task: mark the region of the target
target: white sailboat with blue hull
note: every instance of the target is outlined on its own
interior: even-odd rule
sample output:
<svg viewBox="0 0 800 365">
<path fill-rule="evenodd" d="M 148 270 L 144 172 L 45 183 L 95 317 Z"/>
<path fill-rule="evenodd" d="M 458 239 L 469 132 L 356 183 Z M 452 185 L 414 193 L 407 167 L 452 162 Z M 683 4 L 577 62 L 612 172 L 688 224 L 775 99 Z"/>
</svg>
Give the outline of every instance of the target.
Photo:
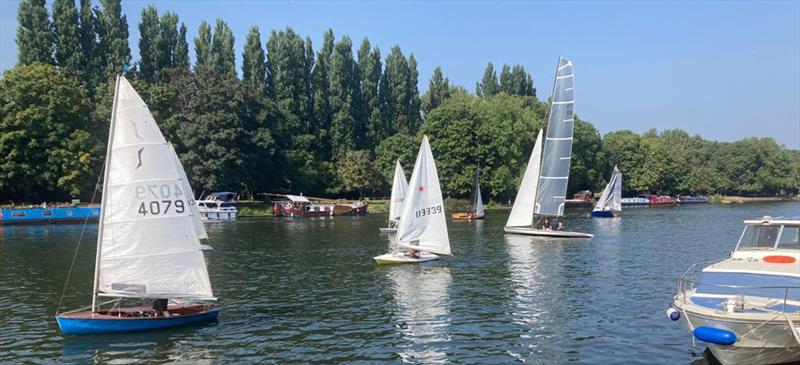
<svg viewBox="0 0 800 365">
<path fill-rule="evenodd" d="M 62 333 L 68 335 L 131 332 L 166 328 L 215 320 L 220 310 L 207 303 L 217 300 L 213 294 L 199 239 L 207 238 L 184 170 L 172 147 L 164 138 L 147 106 L 123 75 L 117 77 L 104 172 L 103 195 L 98 236 L 94 284 L 91 306 L 55 315 Z M 153 306 L 122 307 L 122 301 L 133 299 L 153 301 Z M 106 303 L 98 302 L 101 298 L 109 299 Z"/>
<path fill-rule="evenodd" d="M 622 209 L 621 198 L 621 191 L 622 175 L 616 165 L 614 168 L 611 177 L 600 198 L 591 213 L 591 216 L 597 218 L 618 218 L 621 214 Z"/>
<path fill-rule="evenodd" d="M 504 230 L 506 233 L 538 236 L 568 238 L 591 238 L 592 234 L 564 231 L 557 219 L 563 216 L 569 175 L 573 135 L 574 113 L 574 75 L 571 61 L 559 57 L 547 127 L 545 136 L 540 130 L 509 218 Z"/>
</svg>

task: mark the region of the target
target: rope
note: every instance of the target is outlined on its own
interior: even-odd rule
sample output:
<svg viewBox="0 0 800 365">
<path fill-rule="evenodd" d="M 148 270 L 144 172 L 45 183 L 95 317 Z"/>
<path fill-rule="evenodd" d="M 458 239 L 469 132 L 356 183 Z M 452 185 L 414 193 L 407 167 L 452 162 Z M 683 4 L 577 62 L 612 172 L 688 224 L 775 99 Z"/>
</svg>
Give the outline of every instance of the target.
<svg viewBox="0 0 800 365">
<path fill-rule="evenodd" d="M 86 226 L 88 225 L 89 215 L 87 214 L 85 218 L 83 226 L 79 238 L 70 266 L 58 303 L 56 315 L 58 315 L 62 306 L 63 301 L 69 282 L 79 250 L 82 240 L 85 234 Z M 94 204 L 95 199 L 100 185 L 100 181 L 103 175 L 104 166 L 101 170 L 97 180 L 90 204 Z M 102 216 L 105 212 L 101 211 L 98 213 Z"/>
</svg>

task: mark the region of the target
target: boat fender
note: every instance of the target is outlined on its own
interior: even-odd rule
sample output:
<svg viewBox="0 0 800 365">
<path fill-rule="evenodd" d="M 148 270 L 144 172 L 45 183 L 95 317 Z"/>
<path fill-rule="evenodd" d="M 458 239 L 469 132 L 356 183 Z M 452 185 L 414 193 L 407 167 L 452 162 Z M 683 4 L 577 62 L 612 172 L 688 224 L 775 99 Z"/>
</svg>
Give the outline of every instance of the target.
<svg viewBox="0 0 800 365">
<path fill-rule="evenodd" d="M 737 340 L 736 335 L 732 332 L 727 330 L 710 327 L 700 326 L 702 327 L 696 327 L 693 332 L 694 335 L 698 340 L 710 343 L 726 346 L 734 344 Z"/>
<path fill-rule="evenodd" d="M 673 321 L 678 321 L 681 317 L 681 316 L 680 312 L 672 307 L 670 307 L 666 310 L 666 314 L 669 319 Z"/>
</svg>

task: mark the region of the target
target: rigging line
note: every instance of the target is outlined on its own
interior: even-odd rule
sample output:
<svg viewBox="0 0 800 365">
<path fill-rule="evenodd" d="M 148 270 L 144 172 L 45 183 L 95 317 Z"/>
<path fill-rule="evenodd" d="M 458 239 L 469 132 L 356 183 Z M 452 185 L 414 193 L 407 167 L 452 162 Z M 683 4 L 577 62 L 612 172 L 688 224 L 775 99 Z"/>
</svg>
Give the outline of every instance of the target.
<svg viewBox="0 0 800 365">
<path fill-rule="evenodd" d="M 81 243 L 85 233 L 86 227 L 88 224 L 89 214 L 85 218 L 83 226 L 79 238 L 70 266 L 59 300 L 56 312 L 56 315 L 58 315 L 60 311 L 63 301 L 69 282 L 79 250 Z M 98 191 L 101 178 L 102 178 L 105 167 L 105 165 L 103 165 L 97 180 L 90 204 L 90 205 L 94 203 Z M 99 215 L 105 214 L 101 209 Z M 99 220 L 102 217 L 98 217 Z"/>
</svg>

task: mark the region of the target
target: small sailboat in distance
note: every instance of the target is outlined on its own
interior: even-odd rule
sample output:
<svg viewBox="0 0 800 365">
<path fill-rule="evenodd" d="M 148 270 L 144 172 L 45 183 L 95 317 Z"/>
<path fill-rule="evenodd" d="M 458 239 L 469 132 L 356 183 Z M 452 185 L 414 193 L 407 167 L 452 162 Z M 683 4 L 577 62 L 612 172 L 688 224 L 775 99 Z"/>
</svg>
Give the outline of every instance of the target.
<svg viewBox="0 0 800 365">
<path fill-rule="evenodd" d="M 408 190 L 408 183 L 401 165 L 400 165 L 399 158 L 396 163 L 393 180 L 390 202 L 388 227 L 379 228 L 381 233 L 394 233 L 397 231 L 397 227 L 402 211 L 403 204 Z"/>
<path fill-rule="evenodd" d="M 473 196 L 470 200 L 470 207 L 467 212 L 455 213 L 451 216 L 455 220 L 463 220 L 483 219 L 485 216 L 485 211 L 481 195 L 479 182 L 480 166 L 479 164 L 475 174 L 473 186 Z"/>
<path fill-rule="evenodd" d="M 508 221 L 504 229 L 505 233 L 567 238 L 591 238 L 591 234 L 561 230 L 561 225 L 556 220 L 564 214 L 565 199 L 568 183 L 573 135 L 574 113 L 574 75 L 571 61 L 561 57 L 558 62 L 546 132 L 543 140 L 543 134 L 540 130 Z M 548 219 L 552 219 L 552 224 Z"/>
<path fill-rule="evenodd" d="M 620 216 L 622 208 L 621 201 L 621 190 L 622 174 L 615 165 L 609 182 L 606 186 L 599 200 L 591 213 L 591 217 L 602 218 L 617 218 Z"/>
<path fill-rule="evenodd" d="M 183 168 L 171 145 L 164 138 L 147 106 L 130 84 L 123 76 L 117 76 L 104 172 L 103 195 L 97 245 L 94 281 L 91 306 L 55 315 L 58 325 L 65 335 L 131 332 L 164 328 L 216 320 L 220 310 L 206 303 L 217 300 L 213 295 L 200 240 L 207 237 L 198 212 L 191 189 Z M 132 299 L 153 300 L 153 306 L 121 307 L 122 301 Z M 99 302 L 99 298 L 112 298 L 105 303 Z"/>
<path fill-rule="evenodd" d="M 373 258 L 379 264 L 391 264 L 414 263 L 436 260 L 441 255 L 451 255 L 450 245 L 440 185 L 434 159 L 430 147 L 427 136 L 424 136 L 409 183 L 409 190 L 404 203 L 397 230 L 393 251 Z"/>
</svg>

